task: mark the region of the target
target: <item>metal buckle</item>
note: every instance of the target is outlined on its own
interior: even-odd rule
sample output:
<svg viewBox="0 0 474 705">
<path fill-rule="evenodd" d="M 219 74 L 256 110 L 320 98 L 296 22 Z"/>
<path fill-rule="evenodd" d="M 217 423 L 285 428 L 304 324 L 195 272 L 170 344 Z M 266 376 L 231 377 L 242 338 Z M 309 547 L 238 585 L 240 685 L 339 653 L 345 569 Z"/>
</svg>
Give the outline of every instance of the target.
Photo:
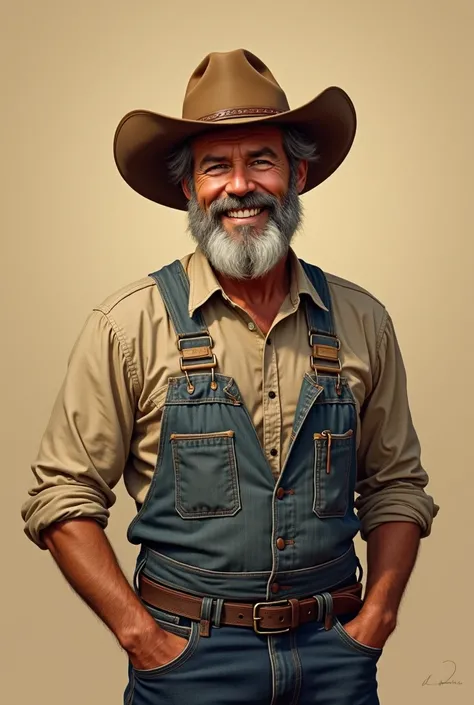
<svg viewBox="0 0 474 705">
<path fill-rule="evenodd" d="M 320 338 L 325 338 L 329 340 L 336 341 L 337 345 L 335 346 L 338 351 L 341 349 L 341 343 L 339 338 L 336 334 L 332 334 L 322 333 L 318 331 L 310 330 L 309 329 L 308 334 L 310 347 L 314 346 L 313 345 L 312 340 L 312 336 L 316 336 Z"/>
<path fill-rule="evenodd" d="M 327 373 L 340 375 L 342 369 L 342 365 L 339 359 L 337 361 L 337 366 L 328 365 L 316 363 L 314 358 L 311 354 L 310 359 L 311 368 L 317 372 Z"/>
<path fill-rule="evenodd" d="M 271 630 L 258 630 L 258 623 L 262 618 L 258 614 L 258 609 L 262 607 L 271 607 L 285 605 L 290 605 L 289 601 L 286 599 L 278 601 L 272 602 L 259 602 L 255 604 L 254 603 L 252 616 L 253 620 L 253 626 L 254 632 L 260 635 L 272 635 L 286 633 L 290 631 L 290 627 L 280 630 L 275 629 Z"/>
<path fill-rule="evenodd" d="M 201 341 L 206 338 L 210 339 L 209 340 L 209 347 L 214 348 L 214 343 L 212 337 L 207 333 L 199 336 L 191 336 L 185 337 L 187 336 L 178 337 L 177 342 L 177 346 L 179 351 L 183 350 L 182 349 L 182 343 L 186 341 L 186 342 L 191 341 Z"/>
<path fill-rule="evenodd" d="M 217 366 L 217 361 L 216 356 L 214 353 L 210 362 L 205 362 L 194 364 L 185 365 L 186 361 L 182 358 L 180 358 L 180 367 L 181 371 L 185 372 L 191 372 L 204 370 L 213 369 Z"/>
</svg>

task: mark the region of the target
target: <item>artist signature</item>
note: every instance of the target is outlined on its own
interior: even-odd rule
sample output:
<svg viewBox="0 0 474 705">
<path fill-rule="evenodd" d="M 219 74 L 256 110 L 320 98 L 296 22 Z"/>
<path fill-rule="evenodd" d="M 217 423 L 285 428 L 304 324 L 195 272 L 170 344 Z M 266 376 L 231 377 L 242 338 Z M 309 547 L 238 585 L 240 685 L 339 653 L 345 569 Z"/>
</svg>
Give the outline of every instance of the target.
<svg viewBox="0 0 474 705">
<path fill-rule="evenodd" d="M 445 668 L 447 673 L 449 670 L 449 677 L 442 679 L 434 679 L 431 674 L 423 681 L 422 686 L 431 686 L 454 685 L 463 685 L 462 681 L 454 680 L 454 677 L 456 673 L 457 667 L 455 661 L 447 660 L 442 663 L 449 665 Z"/>
</svg>

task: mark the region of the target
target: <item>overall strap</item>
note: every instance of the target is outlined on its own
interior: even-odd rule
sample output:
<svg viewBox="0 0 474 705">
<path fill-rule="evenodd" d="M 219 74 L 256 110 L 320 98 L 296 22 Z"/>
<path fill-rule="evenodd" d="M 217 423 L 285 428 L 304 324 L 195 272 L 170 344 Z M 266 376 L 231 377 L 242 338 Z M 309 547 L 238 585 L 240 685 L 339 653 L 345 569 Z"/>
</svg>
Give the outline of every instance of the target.
<svg viewBox="0 0 474 705">
<path fill-rule="evenodd" d="M 176 260 L 172 263 L 149 275 L 156 282 L 166 308 L 171 320 L 177 336 L 177 347 L 181 354 L 180 367 L 187 377 L 189 394 L 194 391 L 194 387 L 188 375 L 192 372 L 210 370 L 212 375 L 211 388 L 216 389 L 217 385 L 213 374 L 218 361 L 212 351 L 213 342 L 201 313 L 198 309 L 191 318 L 188 310 L 190 289 L 188 278 L 180 261 Z"/>
<path fill-rule="evenodd" d="M 301 264 L 308 278 L 320 296 L 327 310 L 320 308 L 308 297 L 306 304 L 306 313 L 308 325 L 309 343 L 312 349 L 311 360 L 311 366 L 316 374 L 322 374 L 337 375 L 339 379 L 342 366 L 339 358 L 340 342 L 335 331 L 331 298 L 328 283 L 324 272 L 319 268 L 300 259 Z"/>
</svg>

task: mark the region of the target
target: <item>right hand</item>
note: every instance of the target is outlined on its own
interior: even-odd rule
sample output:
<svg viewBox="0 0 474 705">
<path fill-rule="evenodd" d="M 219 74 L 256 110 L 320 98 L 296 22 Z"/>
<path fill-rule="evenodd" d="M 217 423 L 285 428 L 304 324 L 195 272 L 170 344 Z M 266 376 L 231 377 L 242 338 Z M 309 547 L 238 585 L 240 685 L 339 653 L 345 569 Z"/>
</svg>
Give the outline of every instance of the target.
<svg viewBox="0 0 474 705">
<path fill-rule="evenodd" d="M 148 637 L 140 647 L 133 655 L 129 653 L 130 661 L 133 667 L 139 670 L 149 670 L 165 666 L 179 656 L 184 650 L 187 644 L 187 639 L 168 632 L 163 629 L 158 628 L 152 638 Z"/>
</svg>

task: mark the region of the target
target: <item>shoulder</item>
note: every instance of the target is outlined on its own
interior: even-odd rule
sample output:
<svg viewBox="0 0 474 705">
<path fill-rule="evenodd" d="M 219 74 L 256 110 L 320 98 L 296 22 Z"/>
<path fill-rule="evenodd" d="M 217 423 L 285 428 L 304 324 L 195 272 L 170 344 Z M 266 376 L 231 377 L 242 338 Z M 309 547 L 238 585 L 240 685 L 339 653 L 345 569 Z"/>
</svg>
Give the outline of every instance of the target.
<svg viewBox="0 0 474 705">
<path fill-rule="evenodd" d="M 358 284 L 327 272 L 324 273 L 326 277 L 332 297 L 338 299 L 356 302 L 363 305 L 368 308 L 372 308 L 378 310 L 384 310 L 385 306 L 374 294 Z"/>
<path fill-rule="evenodd" d="M 338 322 L 345 330 L 350 331 L 351 337 L 356 336 L 358 331 L 364 331 L 364 335 L 376 349 L 378 349 L 389 319 L 389 314 L 383 302 L 370 291 L 358 284 L 330 273 L 325 273 L 331 297 L 334 315 Z"/>
<path fill-rule="evenodd" d="M 94 308 L 108 316 L 118 312 L 123 309 L 131 306 L 136 308 L 140 308 L 152 297 L 155 284 L 149 275 L 133 282 L 127 284 L 106 296 L 103 301 L 98 304 Z"/>
<path fill-rule="evenodd" d="M 139 317 L 144 317 L 156 320 L 162 319 L 165 314 L 165 307 L 161 295 L 155 282 L 149 274 L 139 279 L 127 284 L 108 295 L 94 309 L 104 314 L 107 318 L 115 320 L 123 324 L 138 322 Z M 190 256 L 186 254 L 180 261 L 186 269 Z"/>
</svg>

